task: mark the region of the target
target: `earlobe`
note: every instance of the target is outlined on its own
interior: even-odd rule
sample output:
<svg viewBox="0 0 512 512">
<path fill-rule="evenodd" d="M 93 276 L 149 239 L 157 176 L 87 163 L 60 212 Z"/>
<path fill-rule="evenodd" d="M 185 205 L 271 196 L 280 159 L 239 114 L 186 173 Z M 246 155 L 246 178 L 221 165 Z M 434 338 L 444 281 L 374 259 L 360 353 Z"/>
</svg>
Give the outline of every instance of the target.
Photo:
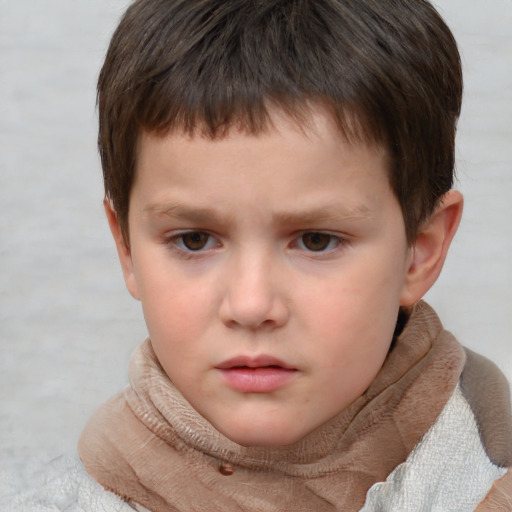
<svg viewBox="0 0 512 512">
<path fill-rule="evenodd" d="M 435 282 L 440 274 L 444 264 L 449 247 L 459 225 L 463 208 L 463 196 L 459 191 L 451 190 L 443 196 L 440 204 L 431 216 L 420 229 L 413 247 L 410 249 L 411 253 L 400 304 L 404 306 L 409 306 L 420 300 Z"/>
<path fill-rule="evenodd" d="M 126 286 L 131 295 L 138 300 L 140 299 L 136 280 L 134 272 L 132 257 L 130 248 L 125 241 L 117 215 L 110 200 L 106 197 L 103 202 L 110 229 L 115 242 Z"/>
</svg>

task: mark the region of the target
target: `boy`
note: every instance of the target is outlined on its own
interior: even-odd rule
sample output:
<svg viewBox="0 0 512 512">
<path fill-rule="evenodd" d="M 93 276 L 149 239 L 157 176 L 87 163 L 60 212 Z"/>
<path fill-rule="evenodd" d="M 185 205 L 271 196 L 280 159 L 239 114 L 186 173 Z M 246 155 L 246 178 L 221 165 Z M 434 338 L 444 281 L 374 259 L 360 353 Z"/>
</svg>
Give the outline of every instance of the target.
<svg viewBox="0 0 512 512">
<path fill-rule="evenodd" d="M 262 0 L 138 0 L 130 7 L 114 35 L 99 79 L 100 144 L 106 191 L 105 206 L 129 292 L 142 303 L 150 337 L 134 354 L 130 368 L 131 386 L 99 409 L 86 428 L 78 446 L 83 465 L 96 481 L 136 509 L 153 511 L 510 510 L 512 449 L 508 387 L 496 367 L 460 346 L 421 298 L 437 279 L 462 213 L 462 196 L 452 189 L 455 127 L 460 110 L 462 84 L 459 56 L 451 33 L 428 2 L 421 0 Z M 93 487 L 98 504 L 113 496 Z"/>
</svg>

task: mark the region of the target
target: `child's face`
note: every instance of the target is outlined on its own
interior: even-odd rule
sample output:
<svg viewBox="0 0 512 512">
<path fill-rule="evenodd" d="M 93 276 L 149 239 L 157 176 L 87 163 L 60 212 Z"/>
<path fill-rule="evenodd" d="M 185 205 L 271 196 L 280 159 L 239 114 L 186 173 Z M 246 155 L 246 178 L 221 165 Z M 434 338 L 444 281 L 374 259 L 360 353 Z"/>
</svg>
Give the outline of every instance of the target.
<svg viewBox="0 0 512 512">
<path fill-rule="evenodd" d="M 274 128 L 256 137 L 233 130 L 221 140 L 173 134 L 163 137 L 142 134 L 136 178 L 130 201 L 129 225 L 131 249 L 122 257 L 128 288 L 142 303 L 154 350 L 167 374 L 190 404 L 225 436 L 242 445 L 277 445 L 294 443 L 342 411 L 363 393 L 380 369 L 388 351 L 405 288 L 407 269 L 411 262 L 401 210 L 388 182 L 384 152 L 378 148 L 348 145 L 328 117 L 316 111 L 313 125 L 303 131 L 283 116 L 274 114 Z"/>
</svg>

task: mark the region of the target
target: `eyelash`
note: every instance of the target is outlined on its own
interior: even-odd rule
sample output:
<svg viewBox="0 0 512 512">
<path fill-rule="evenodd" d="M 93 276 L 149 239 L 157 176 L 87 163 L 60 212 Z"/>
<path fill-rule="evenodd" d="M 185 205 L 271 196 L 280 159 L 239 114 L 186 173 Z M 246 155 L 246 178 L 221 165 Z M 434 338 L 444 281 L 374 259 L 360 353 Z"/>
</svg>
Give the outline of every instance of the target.
<svg viewBox="0 0 512 512">
<path fill-rule="evenodd" d="M 178 253 L 182 257 L 187 259 L 201 257 L 206 252 L 219 246 L 218 242 L 212 247 L 207 247 L 211 241 L 216 241 L 215 237 L 206 231 L 196 230 L 189 230 L 174 233 L 165 237 L 165 244 Z M 305 252 L 309 255 L 326 255 L 335 252 L 343 247 L 348 242 L 345 238 L 323 231 L 304 231 L 294 238 L 291 247 Z M 328 237 L 327 244 L 328 248 L 316 250 L 309 249 L 304 245 L 304 237 L 318 235 L 321 237 Z M 206 241 L 205 246 L 195 250 L 186 246 L 183 238 L 187 235 L 205 235 L 209 238 Z M 328 247 L 334 245 L 334 247 Z"/>
<path fill-rule="evenodd" d="M 206 251 L 214 248 L 212 247 L 205 248 L 203 247 L 197 250 L 194 250 L 187 247 L 184 242 L 184 237 L 188 235 L 206 235 L 208 238 L 205 244 L 206 247 L 215 237 L 206 231 L 196 230 L 189 230 L 187 231 L 177 232 L 165 237 L 165 244 L 173 250 L 177 252 L 181 257 L 188 258 L 199 257 Z"/>
<path fill-rule="evenodd" d="M 327 232 L 319 231 L 308 231 L 302 233 L 295 241 L 295 246 L 299 246 L 299 249 L 306 251 L 308 253 L 321 255 L 322 254 L 327 254 L 331 253 L 347 242 L 339 236 Z M 327 246 L 324 248 L 320 248 L 316 250 L 306 247 L 305 238 L 310 237 L 309 241 L 313 241 L 315 244 L 314 238 L 316 238 L 318 243 L 318 238 L 320 238 L 320 242 L 326 242 Z M 327 239 L 322 240 L 322 237 Z M 335 247 L 332 247 L 333 243 Z"/>
</svg>

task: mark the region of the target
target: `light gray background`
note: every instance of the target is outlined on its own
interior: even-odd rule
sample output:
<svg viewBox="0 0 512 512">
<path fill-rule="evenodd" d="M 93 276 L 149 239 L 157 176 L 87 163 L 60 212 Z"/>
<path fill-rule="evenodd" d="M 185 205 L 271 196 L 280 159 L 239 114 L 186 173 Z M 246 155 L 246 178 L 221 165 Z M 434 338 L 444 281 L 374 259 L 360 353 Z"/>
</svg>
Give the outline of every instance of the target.
<svg viewBox="0 0 512 512">
<path fill-rule="evenodd" d="M 109 38 L 127 0 L 0 0 L 0 466 L 21 465 L 31 456 L 49 457 L 73 450 L 82 427 L 95 408 L 127 383 L 127 364 L 131 351 L 146 336 L 140 306 L 126 293 L 102 209 L 102 182 L 96 146 L 95 82 Z M 511 379 L 512 375 L 512 0 L 440 0 L 436 2 L 458 39 L 463 57 L 466 82 L 465 104 L 458 135 L 458 175 L 466 200 L 464 219 L 441 279 L 428 297 L 446 324 L 465 344 L 493 358 Z"/>
</svg>

